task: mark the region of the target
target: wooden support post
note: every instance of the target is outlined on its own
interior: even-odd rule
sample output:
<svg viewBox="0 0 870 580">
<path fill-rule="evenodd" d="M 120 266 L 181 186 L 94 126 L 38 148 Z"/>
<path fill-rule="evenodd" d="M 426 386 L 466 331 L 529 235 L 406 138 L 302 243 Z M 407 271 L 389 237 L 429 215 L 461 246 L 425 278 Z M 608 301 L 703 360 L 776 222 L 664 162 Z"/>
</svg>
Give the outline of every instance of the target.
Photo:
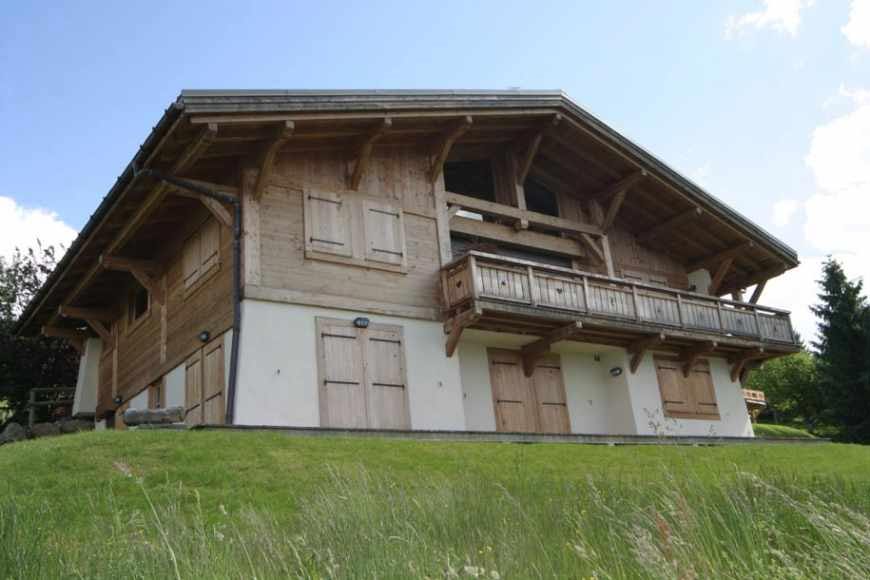
<svg viewBox="0 0 870 580">
<path fill-rule="evenodd" d="M 430 181 L 434 183 L 442 171 L 445 162 L 454 143 L 471 127 L 473 120 L 471 116 L 467 115 L 454 123 L 441 137 L 437 142 L 435 146 L 433 155 L 434 159 L 430 169 Z"/>
<path fill-rule="evenodd" d="M 543 138 L 547 132 L 558 125 L 562 119 L 561 114 L 556 114 L 539 130 L 535 131 L 527 140 L 522 154 L 518 156 L 518 161 L 515 174 L 516 183 L 520 185 L 524 184 L 530 170 Z"/>
<path fill-rule="evenodd" d="M 717 348 L 718 344 L 716 341 L 705 341 L 694 346 L 683 349 L 680 354 L 680 361 L 682 364 L 682 369 L 684 377 L 688 377 L 691 370 L 694 365 L 700 357 L 713 351 Z"/>
<path fill-rule="evenodd" d="M 731 370 L 730 375 L 733 382 L 737 381 L 743 372 L 748 362 L 761 358 L 765 356 L 765 350 L 762 346 L 747 350 L 734 357 L 730 357 L 728 361 L 731 365 Z"/>
<path fill-rule="evenodd" d="M 732 257 L 728 257 L 721 262 L 717 268 L 712 278 L 709 286 L 708 293 L 713 296 L 718 296 L 718 291 L 728 271 L 732 266 L 734 258 Z"/>
<path fill-rule="evenodd" d="M 757 304 L 766 286 L 767 280 L 763 280 L 757 284 L 749 300 L 749 304 Z"/>
<path fill-rule="evenodd" d="M 582 233 L 577 237 L 589 251 L 592 258 L 598 263 L 605 263 L 605 258 L 604 253 L 595 240 L 590 234 Z"/>
<path fill-rule="evenodd" d="M 637 340 L 628 347 L 628 351 L 631 356 L 629 368 L 632 374 L 636 373 L 646 351 L 659 345 L 667 339 L 667 335 L 663 332 Z"/>
<path fill-rule="evenodd" d="M 612 198 L 605 214 L 604 219 L 601 224 L 602 231 L 607 232 L 611 228 L 620 209 L 625 199 L 627 193 L 627 189 L 622 189 L 615 194 Z"/>
<path fill-rule="evenodd" d="M 449 326 L 449 332 L 446 344 L 445 351 L 448 358 L 452 357 L 458 345 L 461 335 L 465 328 L 476 323 L 482 314 L 481 309 L 476 305 L 470 309 L 458 314 L 450 319 L 447 323 Z"/>
<path fill-rule="evenodd" d="M 369 162 L 374 145 L 379 139 L 391 129 L 392 125 L 392 120 L 387 116 L 366 136 L 360 144 L 355 154 L 355 161 L 353 170 L 350 177 L 350 189 L 355 191 L 358 190 L 360 182 Z"/>
<path fill-rule="evenodd" d="M 524 374 L 528 377 L 532 376 L 537 361 L 548 352 L 552 344 L 556 342 L 569 339 L 582 329 L 582 324 L 579 320 L 572 323 L 558 328 L 536 341 L 525 346 L 521 350 L 521 354 Z"/>
<path fill-rule="evenodd" d="M 639 243 L 647 243 L 653 240 L 668 231 L 686 222 L 699 217 L 703 214 L 703 210 L 699 207 L 695 207 L 691 209 L 680 213 L 640 233 L 636 237 Z"/>
<path fill-rule="evenodd" d="M 259 156 L 259 172 L 253 194 L 255 199 L 259 199 L 262 195 L 274 169 L 274 160 L 279 150 L 292 136 L 295 131 L 295 122 L 287 120 L 278 125 L 275 130 L 273 136 L 264 144 Z"/>
<path fill-rule="evenodd" d="M 124 271 L 130 273 L 143 287 L 147 289 L 153 301 L 161 305 L 165 304 L 165 297 L 157 276 L 158 267 L 156 263 L 149 260 L 142 260 L 113 256 L 101 255 L 99 261 L 102 268 L 115 271 Z"/>
</svg>

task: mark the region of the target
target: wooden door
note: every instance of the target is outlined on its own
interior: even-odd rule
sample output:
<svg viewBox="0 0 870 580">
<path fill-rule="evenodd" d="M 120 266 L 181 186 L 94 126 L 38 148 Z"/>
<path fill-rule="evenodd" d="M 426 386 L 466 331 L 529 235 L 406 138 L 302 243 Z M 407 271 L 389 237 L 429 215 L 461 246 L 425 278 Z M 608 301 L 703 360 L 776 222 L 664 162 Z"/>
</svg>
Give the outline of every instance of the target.
<svg viewBox="0 0 870 580">
<path fill-rule="evenodd" d="M 547 357 L 538 362 L 531 379 L 538 408 L 538 422 L 539 431 L 546 433 L 570 433 L 570 424 L 565 390 L 560 363 L 558 355 Z"/>
<path fill-rule="evenodd" d="M 202 402 L 202 351 L 200 350 L 187 360 L 185 366 L 185 422 L 189 425 L 197 425 L 203 423 Z"/>
<path fill-rule="evenodd" d="M 366 376 L 369 417 L 368 427 L 378 429 L 406 429 L 410 428 L 408 415 L 405 376 L 405 367 L 403 353 L 401 332 L 394 328 L 370 328 L 363 332 L 365 354 L 364 361 Z"/>
<path fill-rule="evenodd" d="M 571 432 L 564 385 L 558 356 L 547 357 L 537 365 L 531 378 L 523 374 L 521 354 L 517 351 L 498 349 L 489 349 L 490 376 L 493 392 L 497 430 L 504 432 L 527 432 L 566 433 Z"/>
<path fill-rule="evenodd" d="M 203 349 L 203 372 L 202 395 L 203 419 L 204 423 L 212 425 L 225 423 L 225 411 L 224 394 L 225 376 L 224 369 L 225 363 L 223 337 L 221 337 Z"/>
</svg>

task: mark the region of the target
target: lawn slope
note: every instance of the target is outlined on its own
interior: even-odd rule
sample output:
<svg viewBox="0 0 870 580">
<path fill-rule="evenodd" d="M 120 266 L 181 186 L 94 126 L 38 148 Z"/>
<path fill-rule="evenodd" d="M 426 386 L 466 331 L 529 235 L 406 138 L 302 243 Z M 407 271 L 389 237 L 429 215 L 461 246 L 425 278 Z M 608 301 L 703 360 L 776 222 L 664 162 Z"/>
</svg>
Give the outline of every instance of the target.
<svg viewBox="0 0 870 580">
<path fill-rule="evenodd" d="M 0 447 L 0 578 L 89 577 L 263 578 L 544 577 L 870 577 L 870 448 L 830 444 L 708 447 L 479 444 L 331 438 L 294 438 L 275 433 L 131 431 L 87 433 Z"/>
</svg>

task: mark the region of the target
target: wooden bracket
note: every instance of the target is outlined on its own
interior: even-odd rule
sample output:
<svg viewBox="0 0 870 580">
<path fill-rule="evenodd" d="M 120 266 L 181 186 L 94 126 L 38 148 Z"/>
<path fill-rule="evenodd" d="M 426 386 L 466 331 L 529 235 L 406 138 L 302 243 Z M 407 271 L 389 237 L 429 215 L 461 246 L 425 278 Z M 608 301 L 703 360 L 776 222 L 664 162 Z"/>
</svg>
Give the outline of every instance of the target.
<svg viewBox="0 0 870 580">
<path fill-rule="evenodd" d="M 114 320 L 118 317 L 118 313 L 112 309 L 104 308 L 84 308 L 65 305 L 58 306 L 58 312 L 61 317 L 84 320 L 91 319 L 106 322 L 110 322 Z"/>
<path fill-rule="evenodd" d="M 718 291 L 721 286 L 726 274 L 733 264 L 734 258 L 732 257 L 728 257 L 721 262 L 713 275 L 708 289 L 708 293 L 713 296 L 718 296 Z"/>
<path fill-rule="evenodd" d="M 385 134 L 392 128 L 392 120 L 387 116 L 364 138 L 356 152 L 354 169 L 350 177 L 350 189 L 357 191 L 364 172 L 367 168 L 374 144 Z"/>
<path fill-rule="evenodd" d="M 85 321 L 94 331 L 101 339 L 104 345 L 112 344 L 112 335 L 109 329 L 104 324 L 104 323 L 98 320 L 89 319 L 85 319 Z"/>
<path fill-rule="evenodd" d="M 648 243 L 661 235 L 667 231 L 672 229 L 684 223 L 697 218 L 703 215 L 703 210 L 699 207 L 695 207 L 686 211 L 679 213 L 668 219 L 640 233 L 636 236 L 637 240 L 642 243 Z"/>
<path fill-rule="evenodd" d="M 538 130 L 532 133 L 526 141 L 523 154 L 518 157 L 518 162 L 516 166 L 516 183 L 520 185 L 524 184 L 538 151 L 542 139 L 548 131 L 559 125 L 562 119 L 562 115 L 557 113 L 550 119 Z"/>
<path fill-rule="evenodd" d="M 663 332 L 637 340 L 628 347 L 628 352 L 631 354 L 630 367 L 631 374 L 635 374 L 641 362 L 646 351 L 659 345 L 667 339 L 667 335 Z"/>
<path fill-rule="evenodd" d="M 201 193 L 192 192 L 180 189 L 172 189 L 169 193 L 176 196 L 199 200 L 207 210 L 221 223 L 228 228 L 232 228 L 233 224 L 233 217 L 222 203 L 213 198 Z"/>
<path fill-rule="evenodd" d="M 684 377 L 688 377 L 692 368 L 699 358 L 713 351 L 717 348 L 718 344 L 716 341 L 705 341 L 694 346 L 683 349 L 680 354 L 680 360 Z"/>
<path fill-rule="evenodd" d="M 606 258 L 602 249 L 591 235 L 586 233 L 581 233 L 578 238 L 586 248 L 590 250 L 591 257 L 599 263 L 604 263 Z"/>
<path fill-rule="evenodd" d="M 763 280 L 757 284 L 748 302 L 752 304 L 757 304 L 757 303 L 761 296 L 766 286 L 767 280 Z"/>
<path fill-rule="evenodd" d="M 754 247 L 755 243 L 749 240 L 722 251 L 710 255 L 695 261 L 687 265 L 687 272 L 691 272 L 703 268 L 709 268 L 716 264 L 720 264 L 729 258 L 733 259 L 745 251 Z"/>
<path fill-rule="evenodd" d="M 61 327 L 49 326 L 43 326 L 41 330 L 42 335 L 47 337 L 62 338 L 67 340 L 73 348 L 77 350 L 81 356 L 84 351 L 84 346 L 85 342 L 89 337 L 87 333 L 81 330 Z"/>
<path fill-rule="evenodd" d="M 624 192 L 649 175 L 646 170 L 641 169 L 624 177 L 606 188 L 600 192 L 589 197 L 601 203 L 606 201 L 613 196 L 621 192 Z"/>
<path fill-rule="evenodd" d="M 259 171 L 253 193 L 254 199 L 260 199 L 271 176 L 274 166 L 274 160 L 279 150 L 291 138 L 295 131 L 295 122 L 288 120 L 284 120 L 280 125 L 275 128 L 273 136 L 264 145 L 260 153 L 259 160 Z"/>
<path fill-rule="evenodd" d="M 732 382 L 737 381 L 741 376 L 746 368 L 747 363 L 751 361 L 756 360 L 765 356 L 765 351 L 764 347 L 755 347 L 757 348 L 747 350 L 734 357 L 730 357 L 728 361 L 732 366 L 730 375 Z"/>
<path fill-rule="evenodd" d="M 532 376 L 537 361 L 548 352 L 552 344 L 559 341 L 566 340 L 577 334 L 578 331 L 582 329 L 582 324 L 579 320 L 558 328 L 536 341 L 524 346 L 521 350 L 521 354 L 524 374 L 528 377 Z"/>
<path fill-rule="evenodd" d="M 182 173 L 192 167 L 195 163 L 209 147 L 216 137 L 218 130 L 218 125 L 215 123 L 209 123 L 204 126 L 193 140 L 176 160 L 172 168 L 172 174 Z"/>
<path fill-rule="evenodd" d="M 153 301 L 161 305 L 165 304 L 165 296 L 157 278 L 158 267 L 155 262 L 148 260 L 133 259 L 114 256 L 101 255 L 99 261 L 101 266 L 107 270 L 128 272 L 144 287 L 148 290 Z"/>
<path fill-rule="evenodd" d="M 467 115 L 457 121 L 440 137 L 435 146 L 433 155 L 434 159 L 430 169 L 430 182 L 434 184 L 437 180 L 442 171 L 445 162 L 453 145 L 472 125 L 474 119 L 469 115 Z"/>
<path fill-rule="evenodd" d="M 462 334 L 465 328 L 476 323 L 483 313 L 480 307 L 475 305 L 475 306 L 458 314 L 447 321 L 446 325 L 450 328 L 446 344 L 446 356 L 449 358 L 453 356 Z"/>
</svg>

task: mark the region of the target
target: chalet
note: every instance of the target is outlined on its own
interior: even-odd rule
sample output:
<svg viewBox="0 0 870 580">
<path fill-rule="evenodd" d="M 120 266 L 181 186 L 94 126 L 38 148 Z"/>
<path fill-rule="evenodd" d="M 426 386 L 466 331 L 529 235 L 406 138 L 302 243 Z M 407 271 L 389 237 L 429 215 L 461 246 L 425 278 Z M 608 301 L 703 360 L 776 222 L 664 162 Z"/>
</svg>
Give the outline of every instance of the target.
<svg viewBox="0 0 870 580">
<path fill-rule="evenodd" d="M 17 332 L 68 338 L 82 353 L 74 413 L 94 416 L 98 424 L 123 429 L 123 410 L 183 405 L 188 423 L 389 429 L 621 434 L 753 435 L 740 380 L 762 360 L 797 351 L 788 312 L 758 305 L 766 281 L 799 264 L 793 250 L 556 91 L 186 91 L 168 108 L 18 322 Z"/>
</svg>

